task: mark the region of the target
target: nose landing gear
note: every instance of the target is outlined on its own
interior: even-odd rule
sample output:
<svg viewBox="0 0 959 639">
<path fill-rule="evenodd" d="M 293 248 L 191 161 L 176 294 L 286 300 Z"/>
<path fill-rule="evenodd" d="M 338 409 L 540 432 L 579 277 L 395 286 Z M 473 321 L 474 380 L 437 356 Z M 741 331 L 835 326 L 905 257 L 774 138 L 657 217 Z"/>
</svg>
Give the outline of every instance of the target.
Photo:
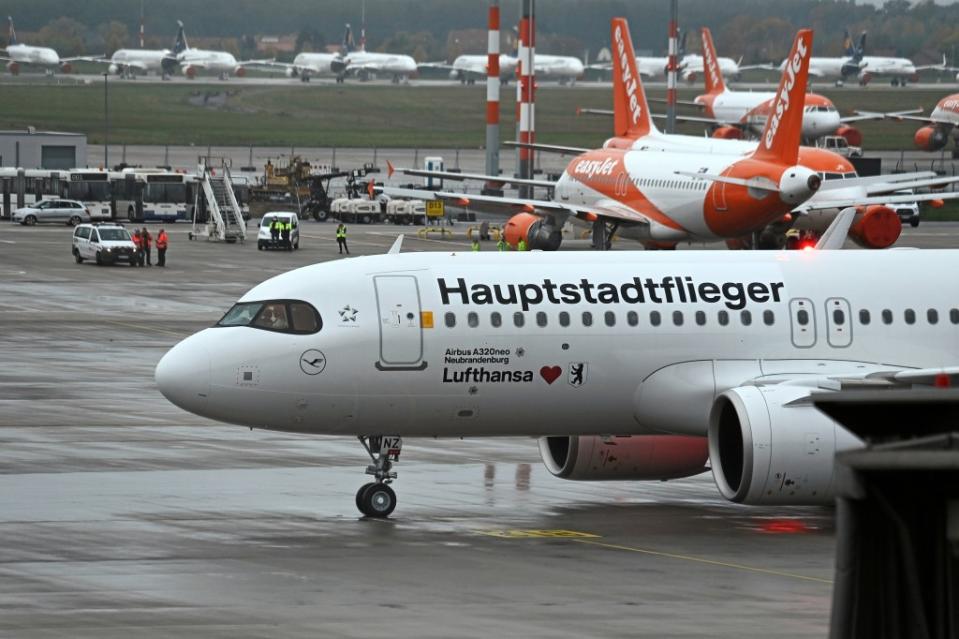
<svg viewBox="0 0 959 639">
<path fill-rule="evenodd" d="M 397 473 L 391 470 L 393 465 L 397 462 L 402 448 L 402 438 L 395 436 L 359 436 L 358 438 L 373 462 L 367 467 L 366 474 L 372 475 L 376 481 L 364 485 L 356 492 L 356 506 L 366 517 L 386 518 L 394 511 L 397 502 L 395 493 L 389 485 L 397 477 Z"/>
</svg>

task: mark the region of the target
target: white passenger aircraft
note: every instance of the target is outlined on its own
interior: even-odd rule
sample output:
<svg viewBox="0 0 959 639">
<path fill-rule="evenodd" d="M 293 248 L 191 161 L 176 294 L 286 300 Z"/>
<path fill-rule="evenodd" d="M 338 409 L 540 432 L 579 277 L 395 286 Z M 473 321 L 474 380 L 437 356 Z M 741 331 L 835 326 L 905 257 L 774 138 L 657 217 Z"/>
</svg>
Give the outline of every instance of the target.
<svg viewBox="0 0 959 639">
<path fill-rule="evenodd" d="M 217 74 L 222 81 L 231 75 L 242 77 L 246 74 L 246 66 L 251 66 L 269 61 L 253 60 L 238 62 L 230 52 L 191 48 L 186 39 L 183 22 L 178 20 L 178 30 L 173 50 L 163 63 L 174 68 L 178 66 L 185 76 L 192 79 L 200 72 L 209 72 Z"/>
<path fill-rule="evenodd" d="M 419 68 L 448 70 L 450 79 L 460 81 L 461 84 L 474 84 L 478 81 L 484 81 L 488 73 L 488 55 L 464 54 L 456 57 L 452 64 L 441 62 L 431 62 L 419 64 Z M 518 59 L 506 54 L 499 54 L 501 84 L 506 84 L 510 78 L 515 76 Z"/>
<path fill-rule="evenodd" d="M 417 73 L 417 64 L 411 56 L 403 54 L 369 52 L 365 50 L 365 33 L 361 32 L 360 45 L 355 50 L 350 25 L 346 24 L 346 72 L 364 79 L 381 75 L 390 76 L 393 83 L 407 82 L 410 77 Z"/>
<path fill-rule="evenodd" d="M 861 445 L 856 438 L 809 404 L 811 394 L 851 388 L 930 385 L 938 378 L 959 376 L 954 335 L 959 325 L 959 284 L 927 275 L 959 268 L 959 251 L 908 251 L 517 253 L 414 253 L 355 258 L 308 266 L 271 278 L 246 293 L 217 324 L 181 341 L 156 365 L 156 383 L 167 400 L 196 415 L 249 427 L 301 433 L 359 437 L 373 460 L 367 471 L 375 479 L 358 490 L 356 504 L 369 517 L 388 517 L 397 503 L 391 483 L 404 437 L 539 437 L 543 462 L 554 475 L 568 479 L 665 480 L 711 471 L 722 496 L 744 504 L 830 503 L 835 491 L 834 452 Z"/>
<path fill-rule="evenodd" d="M 0 56 L 0 61 L 5 62 L 8 71 L 13 75 L 18 75 L 22 65 L 40 66 L 48 73 L 58 72 L 69 73 L 72 69 L 71 63 L 85 58 L 81 56 L 75 57 L 61 58 L 54 49 L 47 47 L 35 46 L 19 43 L 16 35 L 12 16 L 8 16 L 8 45 L 4 50 L 7 56 Z"/>
</svg>

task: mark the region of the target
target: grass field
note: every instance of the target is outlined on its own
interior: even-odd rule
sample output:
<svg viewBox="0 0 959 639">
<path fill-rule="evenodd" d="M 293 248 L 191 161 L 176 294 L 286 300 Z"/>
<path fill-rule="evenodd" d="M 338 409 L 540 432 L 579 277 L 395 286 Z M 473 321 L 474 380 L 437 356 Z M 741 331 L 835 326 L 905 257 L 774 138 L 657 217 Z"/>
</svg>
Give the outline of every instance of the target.
<svg viewBox="0 0 959 639">
<path fill-rule="evenodd" d="M 115 81 L 110 84 L 111 142 L 132 144 L 273 145 L 364 147 L 477 148 L 485 141 L 485 87 L 348 85 L 342 86 L 255 86 L 225 83 L 186 85 L 170 85 Z M 57 86 L 4 84 L 0 86 L 0 128 L 23 128 L 29 125 L 44 129 L 86 132 L 92 144 L 103 143 L 103 85 Z M 612 119 L 600 116 L 576 116 L 577 107 L 611 108 L 610 91 L 590 87 L 558 88 L 550 87 L 539 90 L 536 116 L 538 141 L 588 147 L 596 145 L 611 134 Z M 880 111 L 925 107 L 927 111 L 950 90 L 906 90 L 873 86 L 863 90 L 851 87 L 824 91 L 844 114 L 856 108 Z M 867 150 L 911 149 L 915 123 L 865 122 L 855 124 L 863 131 Z M 512 139 L 514 130 L 513 103 L 504 102 L 501 113 L 503 139 Z M 681 132 L 702 135 L 700 125 L 683 125 Z M 699 90 L 682 89 L 680 99 L 692 99 Z M 503 91 L 504 98 L 512 99 L 515 89 L 511 86 Z M 663 89 L 651 89 L 650 97 L 664 97 Z M 662 104 L 653 104 L 654 111 L 664 110 Z"/>
</svg>

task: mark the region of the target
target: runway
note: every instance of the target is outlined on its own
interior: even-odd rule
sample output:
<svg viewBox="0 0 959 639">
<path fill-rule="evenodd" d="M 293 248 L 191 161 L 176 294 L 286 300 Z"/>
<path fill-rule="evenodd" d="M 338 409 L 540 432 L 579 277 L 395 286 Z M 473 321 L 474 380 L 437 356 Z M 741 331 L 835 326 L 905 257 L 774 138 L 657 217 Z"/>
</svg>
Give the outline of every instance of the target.
<svg viewBox="0 0 959 639">
<path fill-rule="evenodd" d="M 353 503 L 367 460 L 357 441 L 273 433 L 208 422 L 172 406 L 156 391 L 152 368 L 176 341 L 216 321 L 247 288 L 278 272 L 338 257 L 331 224 L 303 223 L 300 252 L 258 252 L 255 246 L 188 242 L 186 224 L 172 226 L 168 269 L 76 265 L 70 254 L 70 228 L 58 226 L 28 228 L 0 222 L 0 351 L 5 365 L 0 373 L 0 630 L 0 636 L 27 637 L 461 637 L 517 636 L 532 637 L 821 637 L 828 629 L 834 545 L 831 509 L 818 508 L 746 508 L 723 501 L 708 475 L 662 483 L 575 483 L 553 478 L 539 462 L 535 442 L 524 439 L 408 441 L 398 468 L 399 507 L 390 521 L 361 520 Z M 905 229 L 900 246 L 959 246 L 959 224 L 923 222 L 918 229 Z M 349 238 L 353 255 L 382 253 L 393 243 L 398 227 L 352 225 Z M 451 238 L 433 240 L 408 237 L 403 250 L 445 251 L 467 248 L 462 224 Z"/>
</svg>

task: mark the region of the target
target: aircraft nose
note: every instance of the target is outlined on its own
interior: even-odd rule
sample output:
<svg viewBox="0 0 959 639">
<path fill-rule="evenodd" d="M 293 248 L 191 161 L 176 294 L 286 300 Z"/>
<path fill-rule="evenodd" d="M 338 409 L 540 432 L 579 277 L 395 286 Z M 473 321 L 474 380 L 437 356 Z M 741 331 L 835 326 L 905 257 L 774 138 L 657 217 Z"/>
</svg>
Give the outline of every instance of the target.
<svg viewBox="0 0 959 639">
<path fill-rule="evenodd" d="M 196 414 L 203 415 L 206 407 L 210 390 L 211 366 L 210 354 L 199 335 L 194 335 L 184 340 L 175 346 L 162 357 L 155 370 L 155 380 L 161 392 L 169 401 L 183 409 Z"/>
</svg>

